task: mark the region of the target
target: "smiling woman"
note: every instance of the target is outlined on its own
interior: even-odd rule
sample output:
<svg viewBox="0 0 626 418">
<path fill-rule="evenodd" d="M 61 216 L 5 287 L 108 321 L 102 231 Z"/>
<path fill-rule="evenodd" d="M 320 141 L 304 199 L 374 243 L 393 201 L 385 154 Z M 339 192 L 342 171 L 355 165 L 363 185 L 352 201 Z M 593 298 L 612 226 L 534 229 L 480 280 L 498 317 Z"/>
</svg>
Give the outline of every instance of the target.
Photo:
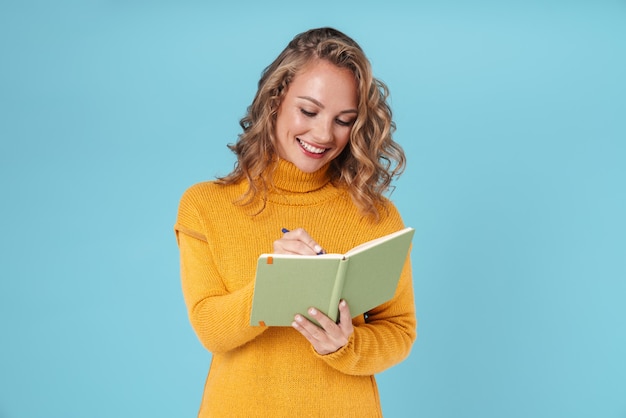
<svg viewBox="0 0 626 418">
<path fill-rule="evenodd" d="M 278 109 L 276 121 L 276 149 L 279 157 L 290 162 L 304 172 L 313 172 L 318 170 L 341 154 L 348 142 L 352 126 L 356 117 L 358 100 L 357 85 L 353 74 L 347 69 L 339 68 L 325 60 L 317 59 L 309 64 L 294 78 Z"/>
<path fill-rule="evenodd" d="M 333 183 L 345 186 L 358 208 L 366 215 L 377 217 L 379 213 L 378 206 L 385 204 L 384 193 L 388 191 L 393 179 L 401 174 L 405 165 L 404 149 L 391 138 L 395 127 L 387 100 L 389 92 L 386 85 L 373 76 L 370 62 L 361 48 L 353 39 L 332 28 L 320 28 L 296 36 L 274 61 L 263 71 L 258 90 L 246 116 L 239 122 L 244 131 L 235 145 L 230 145 L 230 149 L 237 155 L 237 165 L 233 172 L 217 181 L 221 184 L 234 184 L 246 179 L 247 189 L 241 201 L 251 203 L 259 198 L 264 201 L 263 192 L 270 183 L 273 170 L 269 169 L 281 155 L 277 150 L 277 115 L 298 77 L 304 79 L 297 82 L 302 85 L 304 97 L 291 93 L 313 108 L 303 106 L 298 110 L 305 116 L 313 117 L 328 104 L 310 96 L 316 90 L 324 91 L 339 108 L 333 110 L 343 113 L 337 116 L 338 125 L 351 124 L 347 150 L 329 159 L 328 174 Z M 356 85 L 356 108 L 348 104 L 351 85 Z M 334 79 L 339 74 L 343 75 L 333 83 L 340 88 L 335 92 L 329 87 L 319 85 Z M 335 103 L 337 92 L 343 92 L 345 104 Z M 315 142 L 307 144 L 315 148 Z M 349 82 L 344 86 L 340 80 Z"/>
<path fill-rule="evenodd" d="M 357 245 L 402 229 L 405 225 L 394 204 L 383 195 L 404 166 L 404 151 L 392 138 L 393 125 L 385 86 L 372 76 L 369 62 L 356 42 L 337 30 L 321 27 L 298 35 L 263 73 L 256 96 L 241 124 L 243 132 L 230 148 L 237 156 L 236 170 L 224 178 L 191 186 L 181 198 L 175 230 L 180 252 L 182 287 L 191 323 L 202 344 L 214 354 L 198 416 L 250 417 L 336 416 L 381 417 L 382 412 L 374 375 L 406 359 L 417 334 L 410 262 L 407 258 L 394 298 L 364 314 L 352 318 L 348 300 L 339 301 L 339 322 L 335 322 L 313 305 L 307 312 L 318 324 L 308 320 L 301 312 L 295 312 L 291 327 L 250 326 L 256 262 L 261 253 L 313 255 L 323 252 L 344 252 Z"/>
</svg>

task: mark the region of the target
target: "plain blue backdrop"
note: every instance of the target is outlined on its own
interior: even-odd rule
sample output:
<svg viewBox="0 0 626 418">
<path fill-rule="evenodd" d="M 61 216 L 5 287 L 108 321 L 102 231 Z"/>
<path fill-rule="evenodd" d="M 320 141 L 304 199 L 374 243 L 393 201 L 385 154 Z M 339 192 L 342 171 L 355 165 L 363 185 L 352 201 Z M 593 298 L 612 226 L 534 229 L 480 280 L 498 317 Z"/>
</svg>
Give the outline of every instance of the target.
<svg viewBox="0 0 626 418">
<path fill-rule="evenodd" d="M 571 1 L 333 1 L 302 2 L 104 1 L 23 2 L 2 0 L 0 10 L 0 418 L 195 417 L 210 359 L 189 327 L 179 283 L 178 254 L 172 229 L 180 196 L 189 185 L 230 171 L 235 160 L 225 146 L 239 134 L 238 121 L 253 97 L 260 73 L 295 34 L 315 26 L 332 25 L 354 37 L 370 56 L 377 77 L 389 84 L 397 127 L 396 139 L 407 150 L 408 168 L 392 196 L 408 224 L 417 230 L 412 254 L 419 337 L 408 360 L 378 376 L 385 417 L 463 418 L 579 417 L 626 418 L 626 1 Z"/>
</svg>

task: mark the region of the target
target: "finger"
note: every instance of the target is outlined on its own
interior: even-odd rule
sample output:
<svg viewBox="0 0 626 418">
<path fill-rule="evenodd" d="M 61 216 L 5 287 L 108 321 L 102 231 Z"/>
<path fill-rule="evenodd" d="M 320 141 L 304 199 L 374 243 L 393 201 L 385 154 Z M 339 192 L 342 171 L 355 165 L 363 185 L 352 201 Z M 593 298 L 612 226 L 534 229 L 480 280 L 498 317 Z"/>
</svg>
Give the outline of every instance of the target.
<svg viewBox="0 0 626 418">
<path fill-rule="evenodd" d="M 282 239 L 274 241 L 273 246 L 273 252 L 276 254 L 285 254 L 308 255 L 316 255 L 315 251 L 308 245 L 298 240 L 293 240 Z"/>
<path fill-rule="evenodd" d="M 325 252 L 320 245 L 303 229 L 300 228 L 295 231 L 297 235 L 296 236 L 299 241 L 303 243 L 315 254 L 321 254 Z"/>
<path fill-rule="evenodd" d="M 350 335 L 353 331 L 352 319 L 349 307 L 346 301 L 342 299 L 339 305 L 339 326 L 343 332 L 344 335 Z"/>
<path fill-rule="evenodd" d="M 283 229 L 284 234 L 280 240 L 275 241 L 274 245 L 275 249 L 284 250 L 282 252 L 305 255 L 315 255 L 324 253 L 324 251 L 320 245 L 302 228 L 297 228 L 297 229 L 290 231 Z"/>
<path fill-rule="evenodd" d="M 337 324 L 324 314 L 317 309 L 313 307 L 308 310 L 309 315 L 319 323 L 323 330 L 332 335 L 336 334 L 337 328 L 338 328 Z"/>
<path fill-rule="evenodd" d="M 293 241 L 281 239 L 273 242 L 273 254 L 283 254 L 306 255 L 312 255 L 309 248 L 303 244 L 298 241 Z"/>
<path fill-rule="evenodd" d="M 325 334 L 323 330 L 303 316 L 299 314 L 295 316 L 292 326 L 300 332 L 309 342 L 315 346 L 318 346 L 325 338 Z"/>
<path fill-rule="evenodd" d="M 319 338 L 313 331 L 314 336 L 322 343 L 324 348 L 331 352 L 335 351 L 346 344 L 353 331 L 349 310 L 344 300 L 344 305 L 342 309 L 344 310 L 344 318 L 341 320 L 347 324 L 342 326 L 331 319 L 315 308 L 310 308 L 308 312 L 310 316 L 318 322 L 322 328 L 318 328 L 320 331 L 323 330 L 323 339 Z"/>
<path fill-rule="evenodd" d="M 284 228 L 282 229 L 283 235 L 279 240 L 274 241 L 273 246 L 274 253 L 281 254 L 289 254 L 312 255 L 312 251 L 309 246 L 302 242 L 301 233 L 298 231 L 290 231 Z"/>
<path fill-rule="evenodd" d="M 292 325 L 295 329 L 307 339 L 318 354 L 325 355 L 336 351 L 347 344 L 349 336 L 344 336 L 338 326 L 326 316 L 328 323 L 334 330 L 335 337 L 324 329 L 319 327 L 301 315 L 296 315 L 295 319 Z M 313 314 L 318 317 L 320 321 L 324 321 L 323 317 L 319 316 L 319 313 Z M 308 314 L 312 314 L 310 310 Z"/>
</svg>

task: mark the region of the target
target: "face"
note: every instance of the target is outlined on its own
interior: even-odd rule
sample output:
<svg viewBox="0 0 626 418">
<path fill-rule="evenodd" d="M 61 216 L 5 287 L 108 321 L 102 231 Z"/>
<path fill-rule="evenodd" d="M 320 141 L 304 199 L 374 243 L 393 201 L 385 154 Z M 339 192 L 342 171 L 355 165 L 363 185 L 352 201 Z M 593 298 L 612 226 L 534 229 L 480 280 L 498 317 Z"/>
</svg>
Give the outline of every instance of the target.
<svg viewBox="0 0 626 418">
<path fill-rule="evenodd" d="M 357 84 L 352 72 L 347 69 L 338 67 L 324 60 L 315 60 L 303 68 L 293 79 L 288 88 L 277 111 L 276 130 L 277 149 L 279 157 L 291 162 L 304 172 L 313 173 L 338 156 L 347 145 L 352 127 L 357 116 Z"/>
</svg>

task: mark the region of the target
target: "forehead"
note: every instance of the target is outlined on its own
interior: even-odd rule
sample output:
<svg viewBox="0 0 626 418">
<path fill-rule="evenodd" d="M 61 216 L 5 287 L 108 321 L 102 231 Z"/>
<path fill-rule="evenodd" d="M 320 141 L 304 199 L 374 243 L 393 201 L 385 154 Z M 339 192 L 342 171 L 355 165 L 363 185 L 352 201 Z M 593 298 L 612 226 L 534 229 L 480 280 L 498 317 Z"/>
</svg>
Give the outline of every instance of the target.
<svg viewBox="0 0 626 418">
<path fill-rule="evenodd" d="M 352 71 L 346 68 L 339 67 L 334 64 L 322 59 L 315 59 L 303 66 L 295 75 L 288 89 L 287 94 L 300 94 L 304 92 L 308 94 L 317 94 L 323 96 L 336 97 L 343 96 L 343 99 L 355 102 L 358 95 L 358 87 L 356 79 Z"/>
</svg>

